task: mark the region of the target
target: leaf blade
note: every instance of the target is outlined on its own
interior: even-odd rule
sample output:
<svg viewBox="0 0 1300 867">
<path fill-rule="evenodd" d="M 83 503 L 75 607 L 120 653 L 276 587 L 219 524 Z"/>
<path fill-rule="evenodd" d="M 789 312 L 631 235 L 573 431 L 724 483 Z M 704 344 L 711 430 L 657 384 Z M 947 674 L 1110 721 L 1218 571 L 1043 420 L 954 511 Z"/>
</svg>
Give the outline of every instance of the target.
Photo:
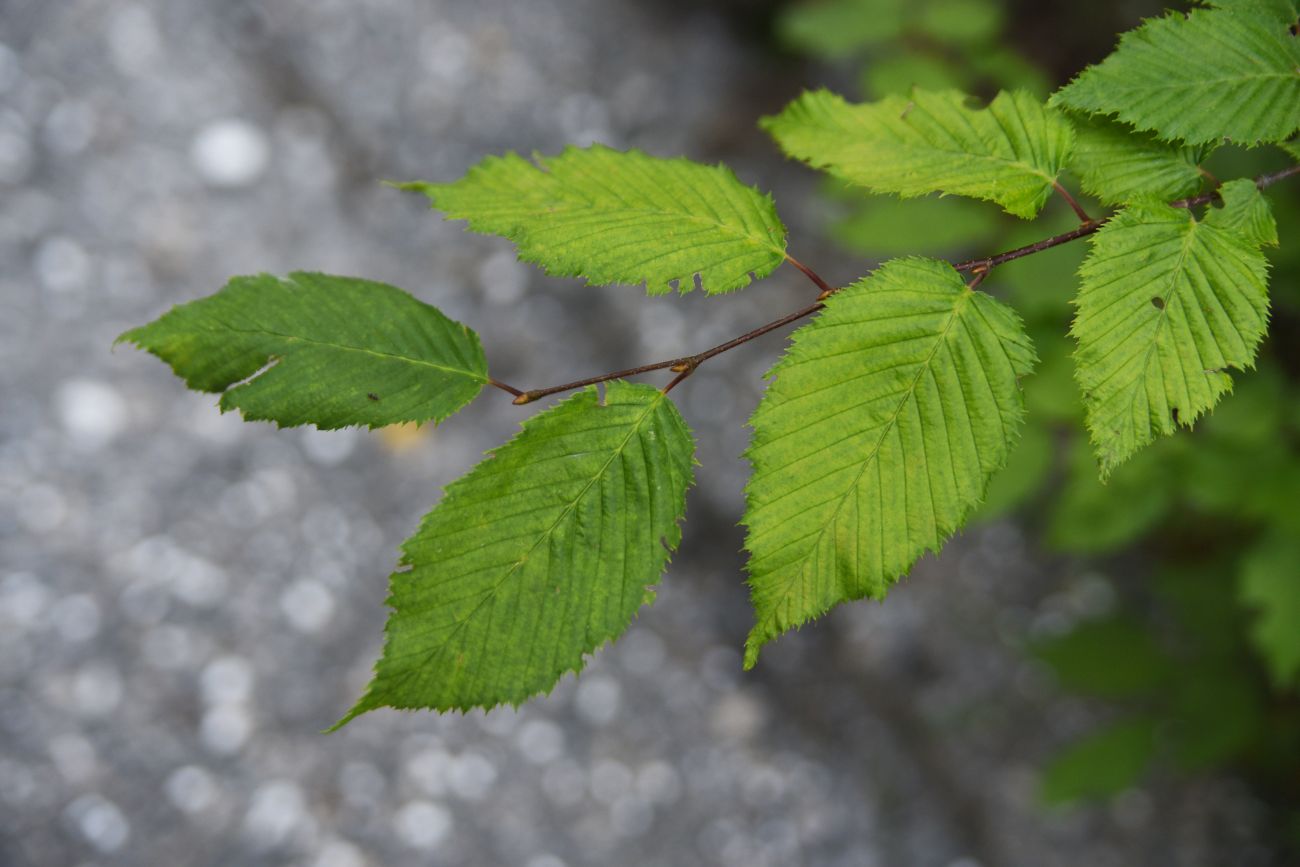
<svg viewBox="0 0 1300 867">
<path fill-rule="evenodd" d="M 486 362 L 477 334 L 397 288 L 373 281 L 296 271 L 283 279 L 268 274 L 235 278 L 215 294 L 174 308 L 152 323 L 123 333 L 117 342 L 128 342 L 159 357 L 194 390 L 220 393 L 222 411 L 238 409 L 246 420 L 271 420 L 284 427 L 311 423 L 324 430 L 358 424 L 375 427 L 404 422 L 442 421 L 474 398 L 488 380 Z"/>
<path fill-rule="evenodd" d="M 649 386 L 609 382 L 603 404 L 592 386 L 525 422 L 520 433 L 455 483 L 403 547 L 403 563 L 411 569 L 392 574 L 386 645 L 366 693 L 334 728 L 376 707 L 460 709 L 518 703 L 552 687 L 565 673 L 581 669 L 585 656 L 622 632 L 651 592 L 678 541 L 686 491 L 693 475 L 694 443 L 686 426 L 664 393 Z M 619 580 L 603 581 L 601 576 L 616 572 Z"/>
<path fill-rule="evenodd" d="M 622 152 L 598 145 L 586 149 L 570 147 L 555 157 L 534 156 L 535 164 L 513 153 L 484 159 L 458 181 L 441 184 L 414 182 L 398 187 L 422 193 L 450 219 L 466 219 L 472 232 L 504 236 L 515 243 L 521 260 L 535 263 L 553 276 L 582 276 L 592 285 L 645 283 L 650 295 L 669 292 L 674 281 L 682 293 L 692 289 L 697 275 L 706 294 L 724 293 L 749 285 L 751 272 L 761 279 L 785 259 L 785 231 L 770 197 L 742 184 L 728 168 L 698 164 L 682 158 L 655 158 L 636 150 Z"/>
<path fill-rule="evenodd" d="M 1162 138 L 1201 144 L 1228 138 L 1246 145 L 1259 141 L 1282 141 L 1300 126 L 1300 47 L 1280 18 L 1245 4 L 1228 9 L 1197 9 L 1150 20 L 1122 36 L 1116 51 L 1098 64 L 1088 67 L 1053 97 L 1052 101 L 1080 111 L 1113 116 L 1142 130 L 1156 131 Z"/>
<path fill-rule="evenodd" d="M 797 332 L 788 351 L 771 371 L 772 381 L 752 419 L 753 437 L 747 456 L 755 470 L 746 491 L 750 587 L 757 620 L 747 642 L 745 665 L 751 668 L 763 643 L 848 599 L 877 598 L 927 550 L 935 550 L 965 520 L 982 495 L 990 476 L 1004 464 L 1024 411 L 1018 381 L 1034 364 L 1034 351 L 1014 312 L 985 294 L 968 289 L 952 266 L 931 259 L 893 259 L 872 275 L 832 296 L 820 317 Z"/>
<path fill-rule="evenodd" d="M 1076 378 L 1083 393 L 1087 423 L 1104 477 L 1141 447 L 1192 423 L 1232 387 L 1228 369 L 1248 370 L 1268 325 L 1267 264 L 1255 241 L 1238 226 L 1238 221 L 1215 211 L 1199 223 L 1187 210 L 1146 202 L 1123 209 L 1092 237 L 1092 250 L 1080 269 L 1081 285 L 1071 332 L 1077 341 Z M 1237 199 L 1233 210 L 1252 206 L 1257 199 Z"/>
<path fill-rule="evenodd" d="M 1199 166 L 1205 149 L 1161 141 L 1153 135 L 1138 132 L 1113 121 L 1093 117 L 1076 120 L 1076 144 L 1069 167 L 1078 174 L 1083 190 L 1109 205 L 1117 205 L 1141 198 L 1169 200 L 1191 195 L 1200 188 L 1203 178 Z"/>
<path fill-rule="evenodd" d="M 975 110 L 966 106 L 966 96 L 956 91 L 915 91 L 909 97 L 889 96 L 875 103 L 851 104 L 829 91 L 809 91 L 775 115 L 760 122 L 788 155 L 876 193 L 893 193 L 905 198 L 937 192 L 968 196 L 996 202 L 1008 212 L 1026 218 L 1035 216 L 1046 200 L 1072 146 L 1073 132 L 1065 119 L 1024 92 L 1001 92 L 985 109 Z"/>
</svg>

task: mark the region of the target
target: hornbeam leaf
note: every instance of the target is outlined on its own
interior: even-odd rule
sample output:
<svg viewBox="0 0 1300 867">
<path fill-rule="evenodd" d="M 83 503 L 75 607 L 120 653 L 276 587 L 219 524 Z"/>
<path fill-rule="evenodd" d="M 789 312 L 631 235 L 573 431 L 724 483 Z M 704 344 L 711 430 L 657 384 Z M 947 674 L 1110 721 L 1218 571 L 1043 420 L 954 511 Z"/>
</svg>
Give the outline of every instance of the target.
<svg viewBox="0 0 1300 867">
<path fill-rule="evenodd" d="M 880 597 L 926 550 L 935 550 L 959 527 L 982 498 L 990 476 L 1005 463 L 1024 415 L 1019 381 L 1036 362 L 1033 348 L 1015 312 L 986 294 L 968 288 L 950 265 L 932 259 L 892 259 L 872 275 L 831 296 L 822 315 L 795 333 L 791 347 L 769 374 L 773 379 L 751 421 L 753 436 L 747 455 L 753 466 L 745 513 L 751 592 L 757 619 L 747 641 L 745 664 L 753 667 L 763 643 L 847 600 Z"/>
<path fill-rule="evenodd" d="M 1284 139 L 1300 127 L 1300 42 L 1287 29 L 1294 24 L 1254 3 L 1238 3 L 1227 9 L 1197 9 L 1151 20 L 1122 36 L 1116 50 L 1102 62 L 1086 69 L 1053 97 L 1053 101 L 1080 111 L 1112 115 L 1142 130 L 1153 130 L 1163 138 L 1198 144 L 1227 138 L 1243 144 Z"/>
<path fill-rule="evenodd" d="M 652 590 L 679 540 L 686 490 L 693 477 L 694 440 L 672 403 L 658 388 L 615 381 L 608 384 L 603 404 L 593 386 L 525 422 L 519 434 L 451 486 L 403 547 L 402 569 L 391 576 L 386 646 L 366 693 L 334 728 L 375 707 L 457 709 L 515 704 L 550 689 L 565 673 L 581 669 L 585 656 L 622 633 L 640 607 L 654 598 Z"/>
<path fill-rule="evenodd" d="M 219 393 L 222 412 L 238 408 L 247 420 L 271 420 L 284 427 L 311 423 L 324 430 L 361 424 L 372 428 L 403 422 L 443 421 L 475 397 L 488 380 L 486 362 L 476 333 L 393 286 L 354 278 L 296 272 L 284 278 L 267 275 L 237 277 L 212 296 L 178 306 L 150 324 L 126 332 L 117 339 L 131 343 L 163 359 L 194 390 Z"/>
<path fill-rule="evenodd" d="M 1232 387 L 1228 368 L 1251 368 L 1257 348 L 1268 324 L 1267 262 L 1259 251 L 1259 216 L 1242 216 L 1244 211 L 1257 212 L 1262 197 L 1247 180 L 1246 187 L 1225 185 L 1225 206 L 1199 221 L 1187 210 L 1156 203 L 1133 204 L 1118 213 L 1092 239 L 1092 251 L 1079 270 L 1082 279 L 1072 333 L 1078 342 L 1076 377 L 1084 396 L 1087 422 L 1105 479 L 1112 469 L 1158 436 L 1172 434 L 1180 424 L 1188 427 Z"/>
<path fill-rule="evenodd" d="M 894 193 L 906 198 L 937 192 L 962 195 L 996 202 L 1011 214 L 1027 218 L 1038 214 L 1072 148 L 1073 132 L 1065 118 L 1024 92 L 1001 93 L 983 110 L 969 108 L 966 96 L 956 91 L 928 91 L 917 89 L 909 96 L 891 96 L 874 103 L 853 105 L 827 90 L 806 92 L 777 115 L 760 122 L 788 155 L 876 193 Z"/>
<path fill-rule="evenodd" d="M 697 275 L 703 290 L 711 295 L 741 288 L 773 271 L 785 258 L 785 231 L 770 197 L 740 183 L 727 167 L 702 165 L 682 158 L 662 159 L 636 151 L 621 152 L 599 145 L 584 149 L 568 148 L 555 158 L 535 155 L 533 163 L 513 153 L 484 159 L 458 181 L 441 184 L 413 182 L 399 186 L 423 193 L 450 218 L 467 220 L 471 231 L 504 236 L 516 244 L 520 259 L 538 264 L 550 275 L 583 277 L 592 285 L 645 283 L 650 295 L 669 292 L 675 282 L 682 293 L 692 289 Z"/>
<path fill-rule="evenodd" d="M 1115 205 L 1143 198 L 1166 200 L 1192 195 L 1200 188 L 1203 178 L 1199 166 L 1209 149 L 1164 142 L 1149 133 L 1137 132 L 1121 124 L 1099 117 L 1076 119 L 1076 144 L 1069 166 L 1078 176 L 1084 190 L 1107 204 Z"/>
<path fill-rule="evenodd" d="M 1275 684 L 1280 689 L 1286 689 L 1295 683 L 1300 673 L 1300 540 L 1285 534 L 1275 534 L 1264 539 L 1247 555 L 1242 565 L 1238 591 L 1241 601 L 1256 614 L 1250 632 L 1251 641 L 1266 661 Z"/>
</svg>

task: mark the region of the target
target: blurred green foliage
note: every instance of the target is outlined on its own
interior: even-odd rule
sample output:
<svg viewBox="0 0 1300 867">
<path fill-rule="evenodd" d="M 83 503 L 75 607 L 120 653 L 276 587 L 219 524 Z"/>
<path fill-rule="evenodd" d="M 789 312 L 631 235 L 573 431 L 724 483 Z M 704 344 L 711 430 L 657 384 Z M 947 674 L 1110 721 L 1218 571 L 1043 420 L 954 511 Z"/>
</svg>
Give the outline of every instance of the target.
<svg viewBox="0 0 1300 867">
<path fill-rule="evenodd" d="M 1071 244 L 1000 266 L 985 287 L 1006 297 L 1024 318 L 1043 361 L 1025 385 L 1029 415 L 1021 444 L 992 485 L 980 516 L 986 521 L 1020 511 L 1045 548 L 1114 572 L 1119 589 L 1114 611 L 1034 642 L 1028 651 L 1053 673 L 1061 688 L 1095 704 L 1111 720 L 1063 749 L 1042 771 L 1041 794 L 1051 804 L 1111 796 L 1137 784 L 1149 773 L 1230 771 L 1249 779 L 1300 841 L 1300 411 L 1300 199 L 1291 187 L 1269 191 L 1283 245 L 1270 251 L 1272 326 L 1256 370 L 1236 378 L 1235 392 L 1189 435 L 1163 439 L 1117 470 L 1105 484 L 1081 428 L 1082 407 L 1072 368 L 1073 344 L 1067 334 L 1085 243 Z M 1001 87 L 1022 87 L 1044 96 L 1068 70 L 1041 71 L 1028 62 L 1005 31 L 1011 4 L 994 0 L 817 0 L 788 5 L 778 19 L 778 35 L 789 50 L 855 67 L 863 97 L 873 99 L 922 87 L 958 87 L 984 96 Z M 1011 249 L 1073 226 L 1076 218 L 1058 202 L 1033 224 L 1008 218 L 993 207 L 950 198 L 872 199 L 828 186 L 834 220 L 830 235 L 849 252 L 875 259 L 901 254 L 980 255 Z M 1300 155 L 1295 144 L 1281 148 L 1222 147 L 1206 164 L 1212 176 L 1245 177 L 1283 168 Z M 1095 33 L 1099 56 L 1115 42 L 1113 32 Z M 1082 199 L 1094 217 L 1108 210 L 1099 202 Z M 1035 5 L 1033 14 L 1051 17 L 1053 9 Z"/>
</svg>

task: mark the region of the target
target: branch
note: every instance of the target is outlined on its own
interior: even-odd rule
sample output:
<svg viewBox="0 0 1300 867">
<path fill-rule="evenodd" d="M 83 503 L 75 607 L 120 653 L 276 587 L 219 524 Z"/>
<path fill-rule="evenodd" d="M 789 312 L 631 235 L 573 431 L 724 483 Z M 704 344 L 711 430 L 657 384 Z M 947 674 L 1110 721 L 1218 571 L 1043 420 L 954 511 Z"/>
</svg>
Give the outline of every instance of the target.
<svg viewBox="0 0 1300 867">
<path fill-rule="evenodd" d="M 679 374 L 664 387 L 665 394 L 688 377 L 705 361 L 766 334 L 807 317 L 824 308 L 824 300 L 842 288 L 830 286 L 814 272 L 788 255 L 788 260 L 822 290 L 817 301 L 723 343 L 693 355 L 674 358 L 548 387 L 522 391 L 491 379 L 488 383 L 515 395 L 514 405 L 524 405 L 551 395 L 615 379 L 625 378 L 659 370 L 668 369 Z M 991 270 L 996 266 L 1059 246 L 1096 233 L 1110 218 L 1090 219 L 1074 201 L 1076 213 L 1085 221 L 1074 229 L 1025 246 L 984 258 L 972 259 L 952 264 L 956 271 L 972 273 L 973 278 L 968 284 L 973 288 L 979 285 Z M 1261 190 L 1300 173 L 1300 163 L 1286 169 L 1254 178 L 1256 185 Z M 1197 196 L 1170 202 L 1170 206 L 1188 208 L 1212 202 L 1221 198 L 1217 190 Z M 1061 188 L 1068 201 L 1073 199 Z"/>
</svg>

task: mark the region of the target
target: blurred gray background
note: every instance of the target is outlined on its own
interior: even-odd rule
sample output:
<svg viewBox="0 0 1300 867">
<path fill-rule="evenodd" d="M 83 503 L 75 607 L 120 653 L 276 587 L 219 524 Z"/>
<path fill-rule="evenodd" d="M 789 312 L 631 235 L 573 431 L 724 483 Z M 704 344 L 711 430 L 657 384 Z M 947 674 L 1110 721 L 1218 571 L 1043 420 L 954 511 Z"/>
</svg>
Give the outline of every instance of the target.
<svg viewBox="0 0 1300 867">
<path fill-rule="evenodd" d="M 232 274 L 309 268 L 394 282 L 481 332 L 495 375 L 531 387 L 704 348 L 807 301 L 814 290 L 791 269 L 731 297 L 647 298 L 634 287 L 587 288 L 517 263 L 507 242 L 465 234 L 380 179 L 452 180 L 484 154 L 596 142 L 731 164 L 745 181 L 774 191 L 797 255 L 839 282 L 867 269 L 819 245 L 812 174 L 783 161 L 752 123 L 799 90 L 801 71 L 764 45 L 762 5 L 661 3 L 650 0 L 0 0 L 0 865 L 693 865 L 1092 865 L 1249 863 L 1260 808 L 1231 780 L 1151 784 L 1099 807 L 1049 812 L 1035 798 L 1036 768 L 1061 743 L 1089 727 L 1091 710 L 1060 695 L 1018 648 L 1025 637 L 1106 607 L 1113 591 L 1104 576 L 1036 552 L 1020 528 L 1006 523 L 971 530 L 917 568 L 883 606 L 859 603 L 773 645 L 756 671 L 742 675 L 739 650 L 749 622 L 739 531 L 747 418 L 783 337 L 777 334 L 711 362 L 676 393 L 704 462 L 688 505 L 686 538 L 659 595 L 624 638 L 544 699 L 488 714 L 369 713 L 335 736 L 318 734 L 353 702 L 381 646 L 386 577 L 401 542 L 448 483 L 509 435 L 525 412 L 494 391 L 435 432 L 280 431 L 217 412 L 214 398 L 190 393 L 155 359 L 111 342 L 123 330 L 216 289 Z"/>
</svg>

